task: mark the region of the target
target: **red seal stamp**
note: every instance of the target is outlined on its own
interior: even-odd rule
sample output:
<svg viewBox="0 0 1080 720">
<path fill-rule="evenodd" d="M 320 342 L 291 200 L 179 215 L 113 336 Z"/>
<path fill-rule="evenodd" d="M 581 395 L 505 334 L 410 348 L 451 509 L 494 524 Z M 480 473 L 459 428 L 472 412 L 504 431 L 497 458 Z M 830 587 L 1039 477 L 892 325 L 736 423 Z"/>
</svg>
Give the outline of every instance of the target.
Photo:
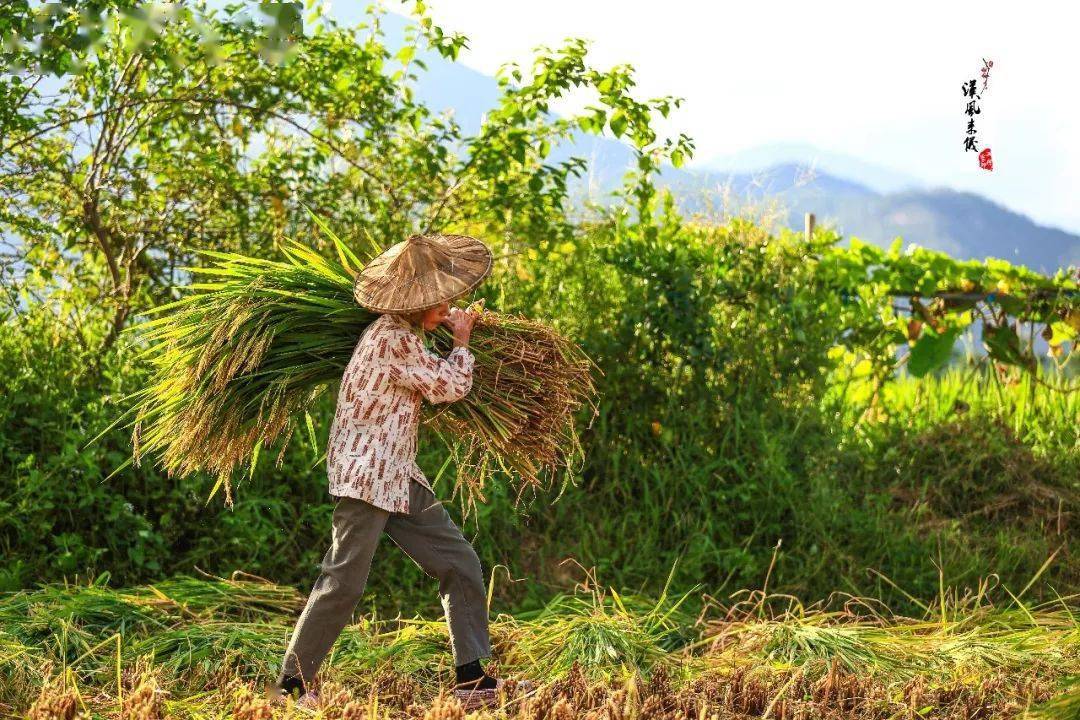
<svg viewBox="0 0 1080 720">
<path fill-rule="evenodd" d="M 978 159 L 980 168 L 985 170 L 992 171 L 993 169 L 993 164 L 990 147 L 985 147 L 978 155 Z"/>
</svg>

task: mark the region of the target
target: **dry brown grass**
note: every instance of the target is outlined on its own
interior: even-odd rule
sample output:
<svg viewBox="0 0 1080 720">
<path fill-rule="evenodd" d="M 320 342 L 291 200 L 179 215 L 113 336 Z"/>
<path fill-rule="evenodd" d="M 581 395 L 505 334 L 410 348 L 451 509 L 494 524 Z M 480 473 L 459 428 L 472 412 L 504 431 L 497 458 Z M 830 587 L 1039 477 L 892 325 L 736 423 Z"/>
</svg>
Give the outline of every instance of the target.
<svg viewBox="0 0 1080 720">
<path fill-rule="evenodd" d="M 1052 698 L 1056 684 L 1048 678 L 1000 671 L 965 680 L 920 676 L 898 685 L 842 669 L 835 661 L 816 678 L 798 668 L 778 668 L 765 665 L 718 668 L 687 681 L 677 683 L 661 666 L 647 678 L 635 673 L 623 679 L 590 683 L 577 663 L 564 678 L 544 685 L 528 697 L 503 696 L 501 706 L 468 713 L 444 690 L 432 692 L 386 674 L 363 690 L 363 684 L 327 679 L 320 686 L 322 702 L 315 717 L 331 720 L 413 719 L 418 720 L 463 720 L 467 717 L 512 720 L 652 720 L 773 718 L 777 720 L 883 720 L 932 718 L 942 720 L 968 720 L 1021 717 L 1025 710 Z M 104 688 L 88 696 L 87 704 L 94 717 L 148 720 L 176 717 L 261 720 L 312 716 L 290 706 L 272 706 L 256 683 L 235 678 L 220 687 L 169 698 L 155 682 L 142 679 L 120 702 Z M 80 711 L 77 691 L 51 680 L 24 716 L 34 720 L 70 720 L 92 717 Z"/>
</svg>

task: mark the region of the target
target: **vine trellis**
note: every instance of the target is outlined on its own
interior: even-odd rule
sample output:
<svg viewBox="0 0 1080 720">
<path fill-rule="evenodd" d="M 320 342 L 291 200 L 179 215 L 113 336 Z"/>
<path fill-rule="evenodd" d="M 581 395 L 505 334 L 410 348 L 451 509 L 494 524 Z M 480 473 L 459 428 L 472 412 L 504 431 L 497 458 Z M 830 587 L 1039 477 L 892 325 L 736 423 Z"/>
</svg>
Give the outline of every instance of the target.
<svg viewBox="0 0 1080 720">
<path fill-rule="evenodd" d="M 1076 352 L 1080 333 L 1080 267 L 1061 268 L 1052 277 L 994 257 L 981 261 L 958 260 L 945 253 L 910 244 L 905 250 L 899 237 L 886 249 L 851 238 L 849 247 L 837 247 L 839 236 L 832 232 L 814 233 L 812 215 L 807 217 L 807 240 L 814 248 L 822 285 L 838 293 L 844 303 L 882 304 L 885 299 L 908 298 L 909 307 L 891 306 L 908 314 L 885 317 L 886 340 L 897 345 L 907 344 L 911 351 L 899 361 L 915 376 L 925 375 L 947 364 L 959 334 L 978 321 L 982 322 L 982 342 L 991 361 L 1027 371 L 1040 384 L 1059 392 L 1075 392 L 1080 384 L 1066 387 L 1048 383 L 1039 375 L 1040 364 L 1034 352 L 1036 331 L 1048 345 L 1050 356 L 1058 369 L 1064 369 Z M 1030 328 L 1024 340 L 1020 329 L 1026 322 Z"/>
</svg>

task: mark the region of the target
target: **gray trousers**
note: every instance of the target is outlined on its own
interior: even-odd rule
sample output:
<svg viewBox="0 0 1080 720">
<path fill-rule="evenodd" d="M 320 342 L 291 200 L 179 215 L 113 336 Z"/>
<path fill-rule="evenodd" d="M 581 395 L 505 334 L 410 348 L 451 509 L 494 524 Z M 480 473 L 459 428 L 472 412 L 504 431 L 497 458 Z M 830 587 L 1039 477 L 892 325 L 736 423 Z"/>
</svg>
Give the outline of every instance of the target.
<svg viewBox="0 0 1080 720">
<path fill-rule="evenodd" d="M 383 531 L 428 575 L 438 580 L 440 597 L 445 613 L 455 666 L 491 655 L 486 594 L 481 565 L 474 549 L 430 490 L 414 480 L 410 482 L 409 513 L 392 513 L 360 500 L 346 497 L 338 498 L 333 514 L 332 543 L 321 562 L 322 571 L 315 583 L 288 644 L 279 681 L 289 675 L 299 675 L 309 685 L 342 629 L 348 624 L 365 588 L 373 554 Z"/>
</svg>

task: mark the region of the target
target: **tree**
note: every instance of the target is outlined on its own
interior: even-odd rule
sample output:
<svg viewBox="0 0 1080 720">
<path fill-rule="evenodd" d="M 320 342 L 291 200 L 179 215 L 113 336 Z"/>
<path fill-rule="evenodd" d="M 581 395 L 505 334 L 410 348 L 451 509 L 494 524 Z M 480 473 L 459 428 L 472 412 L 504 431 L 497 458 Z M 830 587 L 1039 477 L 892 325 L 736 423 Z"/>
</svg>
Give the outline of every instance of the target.
<svg viewBox="0 0 1080 720">
<path fill-rule="evenodd" d="M 642 212 L 651 212 L 651 174 L 665 156 L 677 163 L 693 150 L 688 137 L 659 143 L 650 126 L 655 111 L 665 115 L 681 101 L 671 97 L 640 101 L 632 98 L 632 68 L 623 65 L 604 72 L 587 66 L 585 42 L 571 39 L 562 49 L 540 48 L 529 77 L 511 65 L 498 78 L 502 95 L 475 136 L 465 136 L 451 117 L 437 116 L 413 98 L 412 85 L 425 65 L 416 55 L 424 47 L 454 61 L 467 39 L 436 27 L 419 1 L 404 45 L 394 54 L 386 47 L 376 8 L 359 28 L 342 27 L 315 12 L 307 27 L 284 23 L 293 32 L 272 34 L 240 5 L 213 12 L 200 5 L 178 4 L 168 9 L 70 2 L 71 8 L 101 15 L 100 37 L 60 59 L 34 65 L 41 48 L 17 47 L 13 61 L 27 70 L 5 78 L 0 149 L 0 233 L 15 240 L 18 267 L 62 266 L 66 277 L 50 289 L 67 286 L 86 293 L 82 323 L 102 324 L 100 350 L 109 350 L 134 313 L 167 297 L 198 249 L 226 249 L 261 255 L 274 253 L 277 241 L 306 227 L 303 204 L 324 215 L 343 237 L 382 247 L 413 232 L 457 229 L 495 235 L 508 250 L 571 234 L 566 205 L 566 179 L 586 167 L 581 157 L 546 165 L 551 147 L 579 129 L 630 136 L 639 155 L 638 170 L 627 179 Z M 595 88 L 601 103 L 576 116 L 557 118 L 548 113 L 549 103 L 573 87 Z M 60 71 L 58 92 L 42 92 L 44 76 Z"/>
</svg>

